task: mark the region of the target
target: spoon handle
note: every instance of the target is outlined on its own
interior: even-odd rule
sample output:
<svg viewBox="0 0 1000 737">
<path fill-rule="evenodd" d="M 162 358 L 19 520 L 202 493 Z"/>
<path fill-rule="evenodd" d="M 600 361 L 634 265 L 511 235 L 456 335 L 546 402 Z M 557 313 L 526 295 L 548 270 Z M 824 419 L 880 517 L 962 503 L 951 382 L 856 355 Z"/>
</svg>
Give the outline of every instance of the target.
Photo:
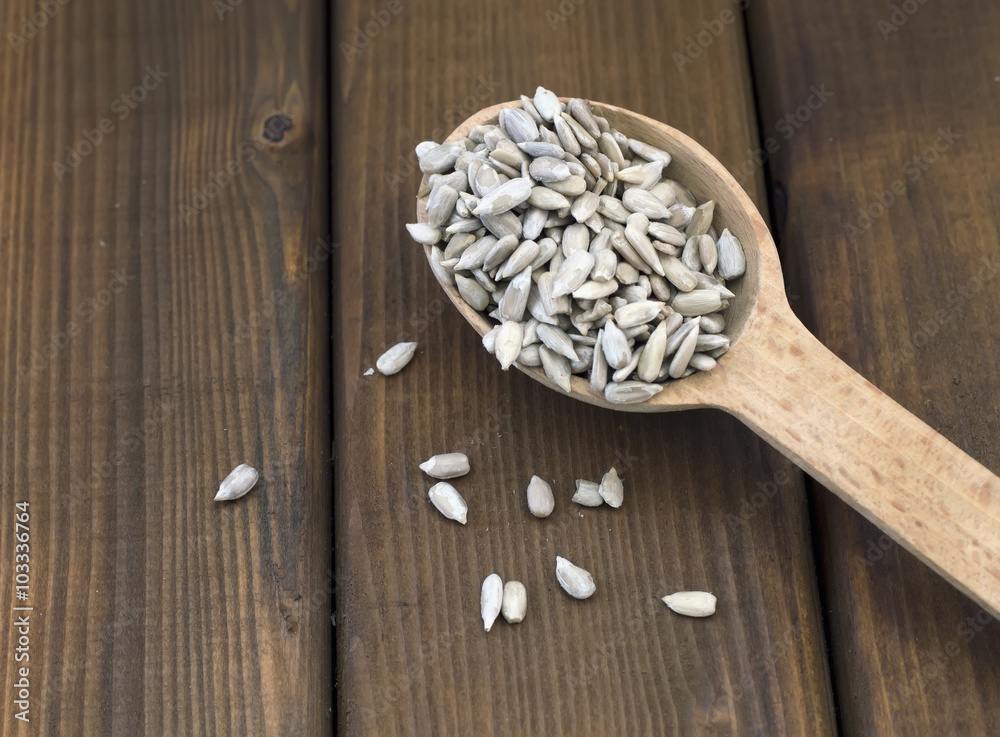
<svg viewBox="0 0 1000 737">
<path fill-rule="evenodd" d="M 757 315 L 763 324 L 755 327 L 748 351 L 732 350 L 726 372 L 735 379 L 726 383 L 726 408 L 838 496 L 995 616 L 1000 615 L 1000 479 L 857 373 L 819 342 L 788 309 Z"/>
</svg>

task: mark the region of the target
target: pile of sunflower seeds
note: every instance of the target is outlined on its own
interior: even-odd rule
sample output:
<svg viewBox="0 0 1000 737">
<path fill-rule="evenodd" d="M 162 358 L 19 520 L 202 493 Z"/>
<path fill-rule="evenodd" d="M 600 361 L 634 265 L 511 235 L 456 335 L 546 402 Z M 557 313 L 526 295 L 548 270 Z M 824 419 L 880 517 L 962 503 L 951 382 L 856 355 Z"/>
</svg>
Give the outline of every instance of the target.
<svg viewBox="0 0 1000 737">
<path fill-rule="evenodd" d="M 741 243 L 727 229 L 718 235 L 712 225 L 715 201 L 697 202 L 686 186 L 664 176 L 672 158 L 668 152 L 617 132 L 581 98 L 562 103 L 555 94 L 539 86 L 533 98 L 521 96 L 521 106 L 501 109 L 498 124 L 476 126 L 465 139 L 447 143 L 421 142 L 415 149 L 429 185 L 417 197 L 427 196 L 428 222 L 406 225 L 414 241 L 431 247 L 431 266 L 440 281 L 455 286 L 465 302 L 499 323 L 482 341 L 506 371 L 511 365 L 541 366 L 550 380 L 569 393 L 572 374 L 589 374 L 590 388 L 615 405 L 643 402 L 662 390 L 664 382 L 711 369 L 730 346 L 723 314 L 733 296 L 726 283 L 744 274 L 746 263 Z"/>
</svg>

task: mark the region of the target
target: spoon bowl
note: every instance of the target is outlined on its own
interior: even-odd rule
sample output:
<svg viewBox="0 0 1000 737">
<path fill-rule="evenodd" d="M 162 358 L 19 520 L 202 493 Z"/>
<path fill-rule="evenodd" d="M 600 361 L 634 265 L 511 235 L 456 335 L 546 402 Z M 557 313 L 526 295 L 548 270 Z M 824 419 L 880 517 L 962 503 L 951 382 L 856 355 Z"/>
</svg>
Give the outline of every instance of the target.
<svg viewBox="0 0 1000 737">
<path fill-rule="evenodd" d="M 572 376 L 570 394 L 576 399 L 619 411 L 658 412 L 713 406 L 734 415 L 899 543 L 997 617 L 1000 613 L 1000 479 L 875 387 L 822 345 L 793 314 L 785 296 L 779 259 L 769 230 L 751 200 L 724 167 L 696 141 L 667 125 L 618 107 L 591 101 L 592 108 L 622 133 L 670 152 L 669 176 L 689 188 L 699 202 L 716 201 L 713 223 L 718 232 L 727 227 L 742 243 L 747 263 L 745 275 L 727 285 L 736 295 L 724 314 L 731 347 L 713 370 L 666 382 L 660 392 L 643 403 L 616 405 L 591 391 L 588 380 Z M 481 336 L 492 328 L 488 318 L 467 305 L 453 285 L 440 283 L 448 297 Z M 520 107 L 519 101 L 484 108 L 460 125 L 447 140 L 466 137 L 474 126 L 497 122 L 502 107 Z M 538 368 L 518 366 L 520 370 L 556 391 L 563 391 Z M 426 197 L 417 200 L 418 221 L 427 222 Z"/>
</svg>

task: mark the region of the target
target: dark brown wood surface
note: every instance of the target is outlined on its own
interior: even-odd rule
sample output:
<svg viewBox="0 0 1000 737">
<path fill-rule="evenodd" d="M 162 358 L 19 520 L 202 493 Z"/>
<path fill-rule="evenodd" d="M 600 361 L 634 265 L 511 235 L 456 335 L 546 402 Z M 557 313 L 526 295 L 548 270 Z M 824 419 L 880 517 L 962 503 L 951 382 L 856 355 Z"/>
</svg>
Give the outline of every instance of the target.
<svg viewBox="0 0 1000 737">
<path fill-rule="evenodd" d="M 1000 472 L 1000 235 L 997 225 L 1000 155 L 995 123 L 1000 116 L 1000 49 L 995 42 L 1000 7 L 976 0 L 947 3 L 802 3 L 782 1 L 751 5 L 748 15 L 764 136 L 779 144 L 770 162 L 779 244 L 802 317 L 820 339 L 858 371 L 994 472 Z M 814 494 L 834 686 L 844 735 L 997 734 L 1000 729 L 1000 627 L 981 610 L 821 487 Z"/>
<path fill-rule="evenodd" d="M 835 726 L 802 476 L 733 418 L 710 411 L 641 417 L 596 409 L 547 390 L 516 371 L 503 373 L 442 293 L 403 224 L 413 221 L 418 174 L 413 146 L 422 139 L 441 139 L 473 111 L 545 85 L 563 95 L 585 95 L 661 119 L 692 135 L 734 170 L 746 161 L 757 139 L 746 51 L 740 23 L 727 24 L 691 62 L 678 70 L 671 53 L 684 54 L 687 38 L 734 6 L 726 0 L 694 6 L 682 3 L 403 3 L 371 40 L 356 34 L 385 4 L 339 3 L 334 21 L 334 204 L 338 258 L 335 276 L 335 383 L 338 716 L 344 735 L 490 734 L 811 734 L 832 734 Z M 430 481 L 416 466 L 435 452 L 467 451 L 474 471 L 455 483 L 471 505 L 467 527 L 445 519 L 426 501 Z M 500 622 L 484 634 L 479 609 L 480 582 L 491 572 L 526 583 L 528 615 L 519 626 Z M 613 463 L 624 473 L 627 500 L 621 510 L 585 509 L 569 504 L 574 478 L 597 478 Z M 719 612 L 707 621 L 679 618 L 658 601 L 667 592 L 710 588 L 720 599 Z M 598 591 L 590 601 L 575 601 L 561 591 L 553 573 L 557 554 L 592 570 Z M 362 376 L 385 348 L 403 338 L 421 344 L 412 363 L 395 377 Z M 525 507 L 524 488 L 533 473 L 551 481 L 557 493 L 557 510 L 547 521 L 532 518 Z M 762 169 L 751 165 L 746 188 L 763 204 Z"/>
<path fill-rule="evenodd" d="M 329 228 L 325 51 L 326 13 L 322 3 L 108 3 L 3 3 L 0 13 L 0 105 L 4 111 L 0 142 L 0 565 L 1 731 L 4 735 L 271 735 L 311 737 L 332 731 L 329 419 L 329 248 L 318 247 Z M 30 507 L 30 635 L 30 724 L 18 724 L 12 702 L 19 628 L 13 627 L 15 503 L 24 500 Z M 241 461 L 261 469 L 259 486 L 241 501 L 220 505 L 212 500 L 220 480 Z"/>
</svg>

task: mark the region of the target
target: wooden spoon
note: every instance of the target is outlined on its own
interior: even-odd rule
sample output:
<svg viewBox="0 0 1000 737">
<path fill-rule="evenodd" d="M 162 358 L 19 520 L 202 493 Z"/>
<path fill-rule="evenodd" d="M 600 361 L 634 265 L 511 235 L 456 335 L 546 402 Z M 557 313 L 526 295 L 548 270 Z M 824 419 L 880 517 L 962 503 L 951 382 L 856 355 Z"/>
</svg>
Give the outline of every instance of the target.
<svg viewBox="0 0 1000 737">
<path fill-rule="evenodd" d="M 602 103 L 591 103 L 618 131 L 666 150 L 672 157 L 668 175 L 687 186 L 699 201 L 716 200 L 713 223 L 717 233 L 726 227 L 742 242 L 747 258 L 747 273 L 727 286 L 737 295 L 725 313 L 732 348 L 714 370 L 667 383 L 662 391 L 643 404 L 615 405 L 591 391 L 588 380 L 574 375 L 570 395 L 582 401 L 623 412 L 662 412 L 702 407 L 720 408 L 734 415 L 817 480 L 995 616 L 1000 615 L 1000 479 L 888 397 L 821 344 L 793 314 L 786 299 L 778 255 L 769 231 L 749 197 L 721 164 L 697 142 L 669 126 L 624 109 Z M 486 317 L 466 304 L 453 285 L 441 284 L 451 301 L 481 336 L 493 327 Z M 463 138 L 477 124 L 496 123 L 501 107 L 520 105 L 516 101 L 482 109 L 459 126 L 447 140 Z M 539 368 L 517 368 L 556 391 L 561 391 Z M 417 202 L 418 220 L 426 223 L 426 197 Z"/>
</svg>

